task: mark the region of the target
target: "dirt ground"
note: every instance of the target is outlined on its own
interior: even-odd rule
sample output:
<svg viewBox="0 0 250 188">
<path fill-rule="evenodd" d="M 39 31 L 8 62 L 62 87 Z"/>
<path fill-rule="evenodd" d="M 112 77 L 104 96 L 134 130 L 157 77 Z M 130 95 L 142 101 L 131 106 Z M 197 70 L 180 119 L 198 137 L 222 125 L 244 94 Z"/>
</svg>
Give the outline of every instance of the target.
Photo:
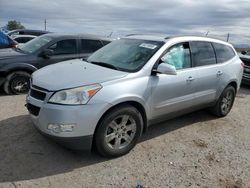
<svg viewBox="0 0 250 188">
<path fill-rule="evenodd" d="M 62 188 L 79 187 L 136 187 L 137 183 L 145 187 L 155 188 L 162 187 L 222 187 L 233 188 L 250 187 L 250 87 L 242 87 L 237 96 L 233 109 L 227 117 L 218 119 L 208 113 L 204 110 L 193 113 L 150 127 L 147 133 L 144 134 L 140 142 L 130 153 L 122 157 L 114 159 L 106 159 L 92 153 L 75 153 L 65 149 L 40 135 L 32 125 L 27 111 L 24 107 L 25 96 L 6 96 L 0 93 L 0 188 L 23 187 L 21 188 L 38 187 L 58 187 Z"/>
</svg>

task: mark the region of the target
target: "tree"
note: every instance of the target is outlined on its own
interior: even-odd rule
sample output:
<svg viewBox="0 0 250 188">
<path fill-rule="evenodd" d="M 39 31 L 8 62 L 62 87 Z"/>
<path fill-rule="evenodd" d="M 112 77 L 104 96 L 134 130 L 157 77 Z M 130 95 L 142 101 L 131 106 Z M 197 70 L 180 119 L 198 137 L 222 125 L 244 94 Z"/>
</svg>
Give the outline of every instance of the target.
<svg viewBox="0 0 250 188">
<path fill-rule="evenodd" d="M 22 29 L 26 29 L 25 28 L 21 23 L 21 22 L 15 20 L 12 20 L 8 21 L 8 22 L 6 26 L 8 30 Z"/>
</svg>

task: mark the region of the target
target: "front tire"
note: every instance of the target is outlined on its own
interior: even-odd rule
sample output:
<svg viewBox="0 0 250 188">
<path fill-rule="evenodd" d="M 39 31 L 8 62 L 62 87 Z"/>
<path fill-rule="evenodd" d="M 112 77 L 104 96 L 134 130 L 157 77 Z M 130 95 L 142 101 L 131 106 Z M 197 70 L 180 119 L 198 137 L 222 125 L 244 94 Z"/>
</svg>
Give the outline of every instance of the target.
<svg viewBox="0 0 250 188">
<path fill-rule="evenodd" d="M 113 109 L 101 120 L 100 124 L 97 128 L 96 133 L 94 138 L 95 140 L 95 145 L 98 153 L 106 157 L 117 157 L 125 154 L 129 152 L 136 144 L 142 132 L 143 123 L 141 114 L 137 109 L 132 106 L 128 105 L 123 105 Z"/>
<path fill-rule="evenodd" d="M 215 105 L 215 106 L 210 109 L 211 113 L 219 117 L 223 117 L 227 115 L 230 111 L 233 105 L 235 98 L 236 91 L 235 91 L 234 87 L 230 86 L 227 86 L 222 93 Z"/>
<path fill-rule="evenodd" d="M 5 93 L 10 94 L 15 94 L 17 95 L 22 94 L 26 94 L 28 92 L 30 83 L 30 74 L 26 72 L 22 71 L 17 71 L 10 74 L 6 77 L 6 80 L 3 86 Z"/>
</svg>

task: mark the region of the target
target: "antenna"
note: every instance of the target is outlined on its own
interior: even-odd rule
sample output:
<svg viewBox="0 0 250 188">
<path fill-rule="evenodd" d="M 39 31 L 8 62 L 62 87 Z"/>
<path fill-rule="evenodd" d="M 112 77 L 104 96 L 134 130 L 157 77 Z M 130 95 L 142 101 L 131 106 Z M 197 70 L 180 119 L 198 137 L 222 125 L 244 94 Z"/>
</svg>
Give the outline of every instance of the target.
<svg viewBox="0 0 250 188">
<path fill-rule="evenodd" d="M 112 32 L 106 37 L 111 37 L 113 33 L 113 30 Z"/>
</svg>

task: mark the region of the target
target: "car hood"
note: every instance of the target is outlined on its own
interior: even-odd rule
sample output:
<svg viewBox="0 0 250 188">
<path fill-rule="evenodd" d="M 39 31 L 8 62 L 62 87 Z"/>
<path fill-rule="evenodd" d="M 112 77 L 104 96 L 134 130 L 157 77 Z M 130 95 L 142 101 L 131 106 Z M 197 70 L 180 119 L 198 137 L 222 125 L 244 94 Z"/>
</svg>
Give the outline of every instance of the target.
<svg viewBox="0 0 250 188">
<path fill-rule="evenodd" d="M 7 48 L 5 49 L 1 49 L 0 52 L 0 60 L 2 60 L 12 58 L 19 57 L 27 54 L 24 54 L 12 49 L 13 48 Z"/>
<path fill-rule="evenodd" d="M 64 89 L 87 85 L 98 83 L 102 83 L 108 81 L 121 78 L 127 75 L 128 73 L 115 70 L 88 63 L 80 59 L 75 59 L 73 60 L 67 61 L 47 66 L 33 73 L 32 78 L 32 84 L 39 87 L 46 89 L 50 91 L 54 91 Z"/>
</svg>

